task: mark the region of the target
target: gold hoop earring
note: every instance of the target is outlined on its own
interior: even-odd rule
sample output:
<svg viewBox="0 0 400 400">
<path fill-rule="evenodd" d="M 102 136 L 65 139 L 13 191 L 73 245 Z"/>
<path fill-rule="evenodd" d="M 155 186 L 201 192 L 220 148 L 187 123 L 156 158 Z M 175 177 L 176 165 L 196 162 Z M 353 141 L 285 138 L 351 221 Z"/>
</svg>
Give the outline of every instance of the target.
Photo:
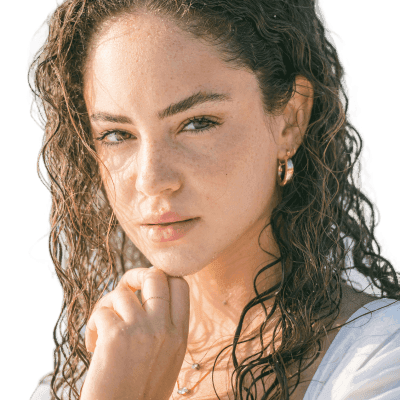
<svg viewBox="0 0 400 400">
<path fill-rule="evenodd" d="M 278 170 L 278 182 L 280 186 L 284 186 L 289 182 L 292 180 L 294 172 L 294 166 L 292 161 L 290 157 L 291 153 L 290 151 L 287 151 L 287 158 L 285 158 L 285 161 L 277 160 L 279 161 Z M 285 165 L 285 173 L 283 179 L 282 178 L 283 169 L 283 165 Z M 294 156 L 295 149 L 293 149 L 293 154 Z"/>
</svg>

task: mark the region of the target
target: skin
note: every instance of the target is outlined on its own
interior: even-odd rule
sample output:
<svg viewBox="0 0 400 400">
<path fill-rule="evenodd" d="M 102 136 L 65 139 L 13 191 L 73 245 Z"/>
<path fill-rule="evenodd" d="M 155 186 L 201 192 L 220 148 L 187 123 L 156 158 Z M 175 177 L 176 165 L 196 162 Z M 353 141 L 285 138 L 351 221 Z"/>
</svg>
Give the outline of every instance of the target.
<svg viewBox="0 0 400 400">
<path fill-rule="evenodd" d="M 126 140 L 117 146 L 106 146 L 95 140 L 95 147 L 102 162 L 101 174 L 109 201 L 126 234 L 155 267 L 171 277 L 183 277 L 190 287 L 190 310 L 188 348 L 195 361 L 200 360 L 217 339 L 216 347 L 208 352 L 203 364 L 208 369 L 225 343 L 230 343 L 244 306 L 254 297 L 253 281 L 258 270 L 281 256 L 268 227 L 260 237 L 261 247 L 275 256 L 268 255 L 260 248 L 258 241 L 261 231 L 268 223 L 271 212 L 282 196 L 277 180 L 278 160 L 285 160 L 288 150 L 298 149 L 309 121 L 313 103 L 312 85 L 303 76 L 296 77 L 297 91 L 279 117 L 265 115 L 256 78 L 252 72 L 232 68 L 221 61 L 215 49 L 188 37 L 170 21 L 146 14 L 122 17 L 108 24 L 93 41 L 86 66 L 84 85 L 84 94 L 89 116 L 102 112 L 126 117 L 133 123 L 108 122 L 91 119 L 92 136 L 97 139 L 107 130 L 124 130 L 124 134 L 108 135 L 103 142 Z M 139 224 L 149 216 L 155 216 L 170 210 L 191 218 L 198 217 L 196 225 L 183 237 L 175 241 L 154 242 L 143 234 Z M 230 101 L 205 103 L 182 113 L 160 120 L 156 113 L 200 90 L 229 94 Z M 259 278 L 258 292 L 279 283 L 281 279 L 281 266 L 279 262 Z M 261 307 L 254 307 L 245 319 L 245 332 L 258 327 L 264 316 Z M 219 123 L 215 128 L 201 132 L 204 123 L 191 123 L 188 119 L 203 116 Z M 186 375 L 180 380 L 196 382 L 198 374 L 195 370 L 191 376 Z M 268 311 L 273 299 L 265 302 Z M 192 362 L 191 356 L 187 353 L 185 359 Z"/>
</svg>

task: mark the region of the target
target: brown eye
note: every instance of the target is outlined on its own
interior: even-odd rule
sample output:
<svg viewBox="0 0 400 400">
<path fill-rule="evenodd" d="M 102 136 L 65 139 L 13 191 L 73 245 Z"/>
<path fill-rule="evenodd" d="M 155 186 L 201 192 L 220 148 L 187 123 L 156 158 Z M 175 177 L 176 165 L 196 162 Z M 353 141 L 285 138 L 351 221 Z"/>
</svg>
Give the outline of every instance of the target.
<svg viewBox="0 0 400 400">
<path fill-rule="evenodd" d="M 209 130 L 217 126 L 221 125 L 219 122 L 213 121 L 204 117 L 200 118 L 197 117 L 190 119 L 188 123 L 184 126 L 186 127 L 192 125 L 194 128 L 197 124 L 201 126 L 202 125 L 206 127 L 195 129 L 183 129 L 182 131 L 190 132 L 196 134 L 200 134 L 205 131 Z"/>
<path fill-rule="evenodd" d="M 104 133 L 101 137 L 94 139 L 100 141 L 102 145 L 109 146 L 114 146 L 118 145 L 127 140 L 134 138 L 132 135 L 126 132 L 117 130 L 112 130 L 114 131 L 108 131 Z"/>
</svg>

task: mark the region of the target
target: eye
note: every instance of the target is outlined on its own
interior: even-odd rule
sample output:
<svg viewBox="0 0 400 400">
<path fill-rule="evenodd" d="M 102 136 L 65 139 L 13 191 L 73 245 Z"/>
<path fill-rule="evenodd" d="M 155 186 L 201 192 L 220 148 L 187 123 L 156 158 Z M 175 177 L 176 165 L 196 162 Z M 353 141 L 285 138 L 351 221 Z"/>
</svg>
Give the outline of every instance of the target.
<svg viewBox="0 0 400 400">
<path fill-rule="evenodd" d="M 211 120 L 205 117 L 195 117 L 191 119 L 190 119 L 188 123 L 185 124 L 185 128 L 191 125 L 195 129 L 184 129 L 181 131 L 186 132 L 184 131 L 189 132 L 195 135 L 199 135 L 206 131 L 207 131 L 220 125 L 221 125 L 221 123 L 216 121 Z M 196 129 L 195 124 L 207 125 L 205 127 Z"/>
<path fill-rule="evenodd" d="M 132 138 L 136 139 L 134 136 L 126 132 L 119 130 L 111 130 L 103 133 L 99 138 L 95 138 L 95 140 L 101 141 L 101 145 L 108 146 L 117 146 L 122 143 Z M 122 139 L 118 140 L 118 135 L 121 139 L 121 137 L 125 136 L 125 139 Z M 107 137 L 107 141 L 105 140 Z"/>
</svg>

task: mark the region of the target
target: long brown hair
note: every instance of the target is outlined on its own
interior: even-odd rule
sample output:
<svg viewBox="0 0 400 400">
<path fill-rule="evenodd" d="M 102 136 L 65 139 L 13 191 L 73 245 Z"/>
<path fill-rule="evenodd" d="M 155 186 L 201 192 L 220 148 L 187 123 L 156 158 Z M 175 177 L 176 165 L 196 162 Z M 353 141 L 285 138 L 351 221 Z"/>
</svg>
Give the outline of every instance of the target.
<svg viewBox="0 0 400 400">
<path fill-rule="evenodd" d="M 106 197 L 100 176 L 97 157 L 89 129 L 89 123 L 83 96 L 83 70 L 90 42 L 103 23 L 113 17 L 142 10 L 171 19 L 185 32 L 216 47 L 223 61 L 236 68 L 246 68 L 256 75 L 262 94 L 265 113 L 278 116 L 293 94 L 296 75 L 302 75 L 311 82 L 315 93 L 311 118 L 303 142 L 293 159 L 295 174 L 293 181 L 284 187 L 282 201 L 273 211 L 271 222 L 273 233 L 280 250 L 282 265 L 289 265 L 291 270 L 278 287 L 256 295 L 243 311 L 232 345 L 232 356 L 236 377 L 234 398 L 289 399 L 290 395 L 285 367 L 298 364 L 298 379 L 305 355 L 317 354 L 306 368 L 317 358 L 322 338 L 331 327 L 338 314 L 342 296 L 341 282 L 351 281 L 346 275 L 350 269 L 366 277 L 376 298 L 387 297 L 400 300 L 400 289 L 397 275 L 391 263 L 383 257 L 374 233 L 376 224 L 374 205 L 357 186 L 362 139 L 347 117 L 348 101 L 342 82 L 344 71 L 336 50 L 327 34 L 318 5 L 311 0 L 68 0 L 57 7 L 49 20 L 49 33 L 45 43 L 36 56 L 30 68 L 31 87 L 40 113 L 45 134 L 41 154 L 49 180 L 46 184 L 52 195 L 49 248 L 56 272 L 64 293 L 62 308 L 54 329 L 54 369 L 50 374 L 53 399 L 78 398 L 81 382 L 89 367 L 92 355 L 85 350 L 84 329 L 95 304 L 107 290 L 114 289 L 120 277 L 130 268 L 149 266 L 148 262 L 127 237 L 115 217 Z M 235 354 L 245 314 L 249 309 L 275 296 L 275 304 L 269 315 L 265 310 L 265 321 L 271 320 L 276 309 L 281 312 L 275 330 L 281 332 L 281 344 L 266 356 L 245 360 L 239 365 Z M 261 394 L 253 394 L 255 387 L 244 388 L 244 377 L 252 376 L 253 384 L 275 373 L 274 383 Z M 350 249 L 351 262 L 344 263 Z M 262 370 L 255 379 L 252 370 Z M 272 264 L 260 271 L 254 282 L 255 288 L 257 277 Z M 374 286 L 381 292 L 375 295 Z"/>
</svg>

